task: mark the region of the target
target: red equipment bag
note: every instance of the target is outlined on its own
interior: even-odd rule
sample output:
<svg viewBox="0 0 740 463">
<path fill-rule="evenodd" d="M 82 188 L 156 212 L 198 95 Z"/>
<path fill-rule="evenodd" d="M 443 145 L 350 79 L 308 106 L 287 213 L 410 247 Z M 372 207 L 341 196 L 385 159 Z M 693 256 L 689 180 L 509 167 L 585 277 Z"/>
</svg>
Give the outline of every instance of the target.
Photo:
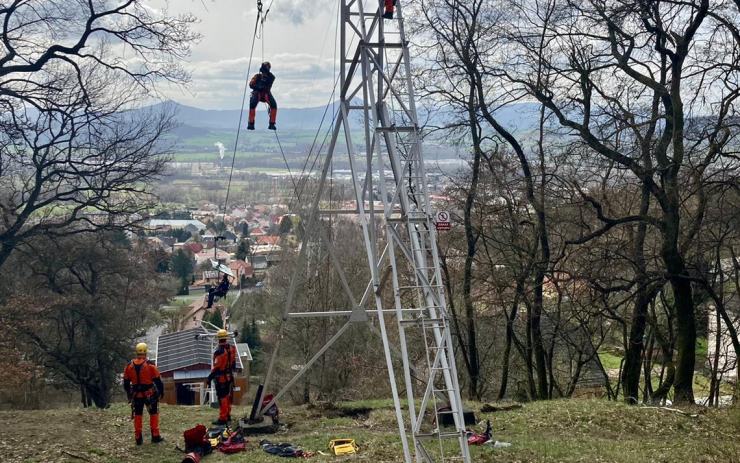
<svg viewBox="0 0 740 463">
<path fill-rule="evenodd" d="M 210 448 L 210 444 L 206 438 L 207 430 L 205 426 L 200 424 L 192 428 L 184 431 L 183 435 L 185 443 L 185 451 L 190 452 L 196 450 L 200 450 L 206 443 Z"/>
<path fill-rule="evenodd" d="M 264 414 L 273 418 L 277 419 L 279 415 L 279 410 L 275 402 L 269 409 L 265 410 Z M 273 394 L 266 394 L 262 402 L 262 407 L 266 406 L 271 401 L 273 400 L 274 396 Z"/>
<path fill-rule="evenodd" d="M 219 445 L 218 450 L 226 454 L 231 454 L 240 452 L 246 450 L 246 442 L 244 438 L 238 432 L 230 435 L 228 439 L 227 439 Z"/>
<path fill-rule="evenodd" d="M 202 456 L 198 453 L 196 452 L 192 452 L 187 454 L 184 458 L 181 463 L 200 463 L 201 457 Z"/>
</svg>

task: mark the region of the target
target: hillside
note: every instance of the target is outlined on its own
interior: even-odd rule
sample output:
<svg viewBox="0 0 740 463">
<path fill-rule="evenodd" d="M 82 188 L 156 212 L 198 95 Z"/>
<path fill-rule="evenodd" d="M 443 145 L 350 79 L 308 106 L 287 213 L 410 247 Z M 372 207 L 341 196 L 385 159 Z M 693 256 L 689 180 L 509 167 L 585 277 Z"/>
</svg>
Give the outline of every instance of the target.
<svg viewBox="0 0 740 463">
<path fill-rule="evenodd" d="M 175 110 L 177 119 L 183 126 L 196 127 L 205 130 L 215 129 L 220 130 L 235 130 L 239 117 L 239 110 L 208 110 L 168 101 L 154 106 L 153 108 L 164 106 Z M 299 130 L 315 130 L 320 123 L 326 109 L 324 106 L 303 108 L 279 108 L 278 112 L 281 129 L 288 131 Z M 510 129 L 531 129 L 536 127 L 539 114 L 539 105 L 534 103 L 517 103 L 500 108 L 495 114 L 501 124 Z M 426 114 L 420 109 L 419 120 L 439 125 L 453 116 L 443 111 Z M 327 112 L 326 118 L 327 122 L 331 118 L 332 108 L 330 107 Z M 258 112 L 264 112 L 264 105 L 259 105 Z M 246 121 L 247 113 L 246 109 L 242 117 Z M 338 101 L 335 106 L 338 110 Z"/>
<path fill-rule="evenodd" d="M 697 418 L 662 409 L 637 407 L 601 400 L 572 399 L 527 404 L 517 410 L 477 415 L 479 420 L 492 419 L 495 439 L 512 443 L 511 448 L 497 449 L 486 446 L 473 448 L 473 462 L 482 462 L 740 462 L 740 409 L 696 410 Z M 59 409 L 55 410 L 0 412 L 0 422 L 6 423 L 6 434 L 0 441 L 0 459 L 4 462 L 180 462 L 182 455 L 174 449 L 174 444 L 181 441 L 181 431 L 198 423 L 208 423 L 215 411 L 198 407 L 162 407 L 162 426 L 167 442 L 157 447 L 147 442 L 141 447 L 134 447 L 128 407 L 124 404 L 117 404 L 107 410 Z M 299 444 L 308 450 L 324 450 L 330 438 L 351 437 L 356 439 L 361 449 L 359 456 L 342 459 L 318 455 L 311 461 L 349 461 L 398 462 L 400 453 L 392 411 L 387 400 L 345 404 L 330 410 L 318 410 L 305 407 L 288 407 L 283 410 L 283 421 L 288 424 L 287 429 L 267 438 Z M 247 452 L 230 456 L 217 453 L 204 458 L 203 462 L 278 462 L 286 460 L 265 454 L 257 445 L 259 439 L 250 437 Z M 371 408 L 367 413 L 358 413 L 362 407 Z M 471 404 L 471 408 L 477 411 L 481 406 Z"/>
</svg>

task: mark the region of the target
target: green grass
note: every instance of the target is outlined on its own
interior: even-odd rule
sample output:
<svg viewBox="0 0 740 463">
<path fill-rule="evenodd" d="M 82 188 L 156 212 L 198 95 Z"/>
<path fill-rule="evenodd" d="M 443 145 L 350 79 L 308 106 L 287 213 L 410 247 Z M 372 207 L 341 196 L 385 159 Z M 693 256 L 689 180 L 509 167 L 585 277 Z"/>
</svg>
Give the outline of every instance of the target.
<svg viewBox="0 0 740 463">
<path fill-rule="evenodd" d="M 175 296 L 173 299 L 174 300 L 174 304 L 179 305 L 188 305 L 192 304 L 196 300 L 203 299 L 204 295 L 203 291 L 198 292 L 194 291 L 192 294 Z"/>
<path fill-rule="evenodd" d="M 709 395 L 710 387 L 710 377 L 697 373 L 694 376 L 693 387 L 694 385 L 694 393 L 696 397 L 700 396 L 704 397 Z M 733 386 L 725 380 L 720 383 L 720 395 L 733 395 Z"/>
<path fill-rule="evenodd" d="M 660 409 L 628 406 L 603 400 L 577 400 L 573 399 L 525 404 L 523 408 L 490 414 L 477 414 L 478 420 L 492 419 L 495 439 L 513 443 L 511 448 L 474 447 L 471 451 L 474 462 L 725 462 L 740 461 L 740 409 L 707 410 L 696 408 L 696 418 Z M 179 462 L 182 456 L 173 446 L 181 440 L 182 431 L 199 423 L 207 424 L 216 414 L 215 410 L 203 407 L 184 407 L 162 406 L 162 430 L 167 443 L 157 446 L 147 443 L 141 447 L 134 446 L 128 406 L 119 403 L 106 410 L 63 409 L 40 411 L 0 412 L 0 421 L 13 424 L 0 443 L 2 461 L 33 461 L 46 462 L 69 461 L 114 462 Z M 300 406 L 283 407 L 283 419 L 288 428 L 276 435 L 268 436 L 271 440 L 292 442 L 312 451 L 325 450 L 331 438 L 354 437 L 360 447 L 360 455 L 342 459 L 318 454 L 312 461 L 325 461 L 402 462 L 394 415 L 389 399 L 340 403 L 339 408 L 369 407 L 373 409 L 367 418 L 344 416 L 328 417 L 323 409 Z M 251 462 L 259 463 L 288 461 L 265 454 L 258 446 L 259 438 L 248 438 L 247 452 L 229 456 L 216 453 L 207 457 L 204 462 Z M 246 406 L 236 408 L 236 414 L 246 413 Z M 478 411 L 480 404 L 469 403 L 469 408 Z"/>
<path fill-rule="evenodd" d="M 605 370 L 614 369 L 619 369 L 622 361 L 622 357 L 615 355 L 611 353 L 602 351 L 598 353 L 601 362 Z"/>
<path fill-rule="evenodd" d="M 695 354 L 698 364 L 699 365 L 703 365 L 707 358 L 708 353 L 708 349 L 707 338 L 703 337 L 696 338 L 696 345 Z"/>
</svg>

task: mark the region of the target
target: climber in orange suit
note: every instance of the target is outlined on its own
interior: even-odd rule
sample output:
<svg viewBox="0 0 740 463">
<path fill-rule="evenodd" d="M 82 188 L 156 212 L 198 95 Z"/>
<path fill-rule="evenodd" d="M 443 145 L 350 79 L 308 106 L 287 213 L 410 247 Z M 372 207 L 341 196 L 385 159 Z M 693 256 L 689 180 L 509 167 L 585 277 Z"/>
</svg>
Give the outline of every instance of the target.
<svg viewBox="0 0 740 463">
<path fill-rule="evenodd" d="M 216 393 L 219 400 L 219 418 L 212 424 L 223 425 L 228 423 L 231 418 L 230 414 L 233 397 L 233 391 L 234 381 L 233 372 L 236 367 L 236 358 L 237 354 L 234 346 L 228 343 L 228 332 L 224 329 L 220 329 L 216 335 L 218 342 L 218 346 L 213 355 L 213 366 L 207 380 L 208 384 L 215 380 Z"/>
<path fill-rule="evenodd" d="M 260 72 L 256 74 L 250 79 L 249 86 L 252 90 L 250 100 L 248 122 L 247 130 L 254 130 L 255 126 L 256 108 L 259 102 L 267 102 L 269 106 L 269 122 L 268 129 L 272 130 L 276 130 L 276 125 L 277 103 L 271 92 L 272 86 L 275 80 L 275 76 L 270 71 L 272 65 L 268 62 L 263 62 L 260 68 Z"/>
<path fill-rule="evenodd" d="M 394 11 L 396 3 L 396 0 L 385 0 L 384 3 L 384 11 L 383 18 L 388 19 L 393 19 Z"/>
<path fill-rule="evenodd" d="M 146 343 L 138 343 L 136 347 L 136 358 L 130 361 L 125 368 L 123 378 L 124 388 L 132 408 L 136 445 L 143 444 L 142 429 L 143 408 L 146 406 L 150 419 L 151 443 L 158 443 L 164 440 L 160 434 L 159 423 L 158 402 L 164 395 L 164 389 L 159 372 L 155 364 L 147 358 L 148 349 Z"/>
</svg>

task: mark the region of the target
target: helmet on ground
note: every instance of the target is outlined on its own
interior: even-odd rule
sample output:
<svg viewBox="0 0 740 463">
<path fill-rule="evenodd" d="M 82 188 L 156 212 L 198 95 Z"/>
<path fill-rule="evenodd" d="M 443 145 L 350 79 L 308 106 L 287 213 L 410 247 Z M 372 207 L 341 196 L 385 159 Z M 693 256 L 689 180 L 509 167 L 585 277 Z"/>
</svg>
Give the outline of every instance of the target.
<svg viewBox="0 0 740 463">
<path fill-rule="evenodd" d="M 135 350 L 136 354 L 139 355 L 146 355 L 148 351 L 148 347 L 146 343 L 142 342 L 136 345 Z"/>
<path fill-rule="evenodd" d="M 216 338 L 219 340 L 227 340 L 228 338 L 228 332 L 224 329 L 219 329 L 216 335 Z"/>
<path fill-rule="evenodd" d="M 262 63 L 260 68 L 260 72 L 269 72 L 271 68 L 271 66 L 270 62 L 266 61 Z"/>
</svg>

